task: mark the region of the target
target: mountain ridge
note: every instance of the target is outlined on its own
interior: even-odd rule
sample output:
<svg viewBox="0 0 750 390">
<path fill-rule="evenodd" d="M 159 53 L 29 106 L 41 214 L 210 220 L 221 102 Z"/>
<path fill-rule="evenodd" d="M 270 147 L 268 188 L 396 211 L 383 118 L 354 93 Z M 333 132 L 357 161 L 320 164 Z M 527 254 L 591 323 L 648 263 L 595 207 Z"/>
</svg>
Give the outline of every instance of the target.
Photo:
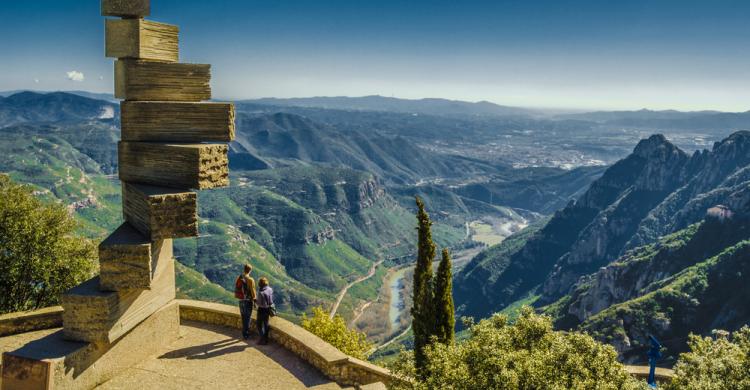
<svg viewBox="0 0 750 390">
<path fill-rule="evenodd" d="M 488 305 L 473 311 L 467 310 L 466 314 L 484 316 L 522 299 L 531 298 L 537 307 L 565 298 L 579 279 L 614 261 L 631 250 L 655 242 L 658 238 L 703 220 L 709 207 L 724 203 L 736 210 L 746 208 L 750 191 L 750 132 L 739 131 L 715 144 L 713 149 L 688 155 L 670 143 L 665 137 L 657 135 L 640 142 L 631 155 L 613 165 L 577 200 L 558 212 L 544 225 L 524 234 L 522 239 L 511 237 L 506 248 L 493 249 L 494 255 L 484 255 L 481 264 L 471 264 L 458 274 L 456 295 L 459 304 L 471 301 L 488 301 Z M 483 286 L 478 294 L 468 286 L 478 286 Z"/>
</svg>

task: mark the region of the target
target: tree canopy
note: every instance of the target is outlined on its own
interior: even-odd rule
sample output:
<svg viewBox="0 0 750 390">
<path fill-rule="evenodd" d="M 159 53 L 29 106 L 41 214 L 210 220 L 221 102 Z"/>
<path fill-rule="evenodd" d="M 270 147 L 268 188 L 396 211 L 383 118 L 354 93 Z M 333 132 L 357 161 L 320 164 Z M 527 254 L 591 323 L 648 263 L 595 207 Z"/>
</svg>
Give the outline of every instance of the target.
<svg viewBox="0 0 750 390">
<path fill-rule="evenodd" d="M 63 292 L 92 276 L 97 265 L 95 248 L 92 241 L 74 234 L 77 225 L 64 206 L 54 204 L 45 204 L 35 197 L 27 186 L 16 184 L 6 175 L 0 175 L 0 292 L 0 313 L 32 310 L 57 304 Z"/>
<path fill-rule="evenodd" d="M 435 294 L 434 299 L 435 321 L 436 323 L 435 330 L 436 341 L 447 344 L 453 343 L 455 330 L 455 311 L 452 293 L 452 264 L 450 254 L 447 248 L 442 249 L 442 257 L 438 269 L 435 282 Z"/>
<path fill-rule="evenodd" d="M 468 340 L 453 344 L 433 343 L 425 349 L 428 376 L 421 378 L 417 374 L 411 353 L 402 353 L 400 359 L 391 367 L 398 376 L 409 379 L 395 385 L 396 388 L 411 389 L 465 389 L 469 390 L 502 389 L 524 390 L 539 389 L 561 390 L 574 389 L 646 389 L 646 384 L 631 377 L 617 360 L 617 354 L 613 347 L 598 342 L 583 333 L 554 331 L 549 317 L 535 314 L 531 308 L 525 307 L 515 323 L 510 324 L 504 315 L 496 314 L 492 317 L 470 326 Z"/>
<path fill-rule="evenodd" d="M 687 389 L 720 390 L 731 390 L 750 389 L 750 328 L 746 326 L 730 336 L 721 333 L 715 338 L 691 335 L 688 344 L 690 348 L 689 352 L 681 354 L 674 368 L 675 372 L 675 379 L 666 387 L 668 390 Z"/>
<path fill-rule="evenodd" d="M 431 230 L 432 223 L 422 200 L 417 195 L 415 199 L 418 210 L 416 217 L 418 222 L 418 251 L 414 274 L 412 318 L 412 328 L 414 335 L 414 352 L 417 366 L 421 368 L 425 366 L 425 359 L 424 350 L 429 343 L 435 332 L 434 293 L 432 263 L 435 257 L 436 247 L 433 241 Z"/>
</svg>

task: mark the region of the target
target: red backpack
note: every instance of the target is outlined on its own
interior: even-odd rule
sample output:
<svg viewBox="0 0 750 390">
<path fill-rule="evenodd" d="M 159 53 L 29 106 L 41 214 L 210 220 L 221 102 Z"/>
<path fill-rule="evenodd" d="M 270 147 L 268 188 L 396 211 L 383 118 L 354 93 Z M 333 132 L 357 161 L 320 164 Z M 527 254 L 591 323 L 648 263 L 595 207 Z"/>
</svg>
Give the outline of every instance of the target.
<svg viewBox="0 0 750 390">
<path fill-rule="evenodd" d="M 236 281 L 235 284 L 235 293 L 234 291 L 235 298 L 243 300 L 246 299 L 246 292 L 247 286 L 242 276 L 239 276 Z"/>
</svg>

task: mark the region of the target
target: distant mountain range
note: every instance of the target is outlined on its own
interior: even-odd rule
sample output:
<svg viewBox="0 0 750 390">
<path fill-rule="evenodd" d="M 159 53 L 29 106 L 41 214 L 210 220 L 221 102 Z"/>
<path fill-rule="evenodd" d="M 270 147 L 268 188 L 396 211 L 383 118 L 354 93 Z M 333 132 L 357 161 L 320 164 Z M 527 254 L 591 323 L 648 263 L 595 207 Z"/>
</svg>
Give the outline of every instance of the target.
<svg viewBox="0 0 750 390">
<path fill-rule="evenodd" d="M 529 116 L 540 115 L 537 111 L 525 108 L 504 106 L 484 101 L 476 102 L 469 102 L 434 98 L 420 99 L 403 99 L 375 95 L 360 97 L 321 97 L 299 98 L 267 98 L 247 100 L 241 102 L 278 106 L 314 107 L 329 109 L 367 111 L 379 111 L 448 116 L 513 116 L 520 115 Z"/>
<path fill-rule="evenodd" d="M 100 93 L 84 91 L 77 90 L 59 91 L 46 91 L 24 90 L 15 90 L 11 91 L 0 91 L 0 97 L 6 97 L 17 94 L 23 92 L 30 92 L 38 94 L 63 93 L 81 96 L 92 99 L 101 100 L 113 103 L 117 103 L 120 101 L 114 98 L 114 95 L 110 93 Z"/>
<path fill-rule="evenodd" d="M 554 116 L 558 119 L 589 121 L 607 125 L 629 127 L 661 129 L 704 130 L 713 130 L 717 129 L 737 131 L 750 129 L 750 112 L 731 113 L 712 111 L 702 111 L 684 112 L 671 110 L 659 111 L 644 110 L 634 111 L 605 111 L 573 114 Z"/>
<path fill-rule="evenodd" d="M 0 97 L 0 124 L 7 126 L 20 123 L 33 122 L 68 122 L 92 120 L 119 120 L 119 105 L 109 102 L 64 92 L 55 92 L 43 94 L 25 91 L 16 93 L 5 97 Z"/>
</svg>

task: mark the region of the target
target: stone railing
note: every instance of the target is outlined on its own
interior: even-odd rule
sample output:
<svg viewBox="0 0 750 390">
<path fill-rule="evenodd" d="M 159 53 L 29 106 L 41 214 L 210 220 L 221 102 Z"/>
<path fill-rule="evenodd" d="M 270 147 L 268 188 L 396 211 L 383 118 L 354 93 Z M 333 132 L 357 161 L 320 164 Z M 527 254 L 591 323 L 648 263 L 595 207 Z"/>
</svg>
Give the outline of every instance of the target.
<svg viewBox="0 0 750 390">
<path fill-rule="evenodd" d="M 381 383 L 387 384 L 394 379 L 390 371 L 383 368 L 347 355 L 306 330 L 280 317 L 275 317 L 270 321 L 271 329 L 270 336 L 273 341 L 281 345 L 324 373 L 328 377 L 340 384 L 358 386 Z M 178 300 L 182 319 L 214 324 L 236 328 L 241 328 L 241 322 L 239 308 L 226 305 L 199 301 L 185 300 Z M 252 322 L 256 321 L 253 316 Z"/>
<path fill-rule="evenodd" d="M 638 366 L 626 365 L 625 370 L 631 375 L 637 378 L 646 380 L 649 375 L 650 366 Z M 658 382 L 667 383 L 671 381 L 674 376 L 674 371 L 670 369 L 663 368 L 657 367 L 655 373 L 655 378 Z"/>
<path fill-rule="evenodd" d="M 13 313 L 0 315 L 0 337 L 2 337 L 29 332 L 60 327 L 62 326 L 62 320 L 63 308 L 60 306 L 55 306 L 34 311 Z"/>
<path fill-rule="evenodd" d="M 365 389 L 380 389 L 379 383 L 389 383 L 395 379 L 389 371 L 383 368 L 349 356 L 345 354 L 306 330 L 280 317 L 276 317 L 271 320 L 272 331 L 271 338 L 321 371 L 330 378 L 343 385 L 355 385 Z M 28 312 L 22 312 L 0 315 L 0 337 L 53 328 L 62 327 L 62 307 L 57 306 Z M 191 300 L 177 300 L 180 307 L 180 315 L 182 319 L 240 329 L 241 323 L 239 308 L 227 305 Z M 648 366 L 625 366 L 626 370 L 635 377 L 645 379 L 648 375 Z M 657 368 L 656 379 L 661 382 L 668 382 L 675 375 L 671 369 Z M 255 320 L 253 315 L 253 326 Z"/>
</svg>

